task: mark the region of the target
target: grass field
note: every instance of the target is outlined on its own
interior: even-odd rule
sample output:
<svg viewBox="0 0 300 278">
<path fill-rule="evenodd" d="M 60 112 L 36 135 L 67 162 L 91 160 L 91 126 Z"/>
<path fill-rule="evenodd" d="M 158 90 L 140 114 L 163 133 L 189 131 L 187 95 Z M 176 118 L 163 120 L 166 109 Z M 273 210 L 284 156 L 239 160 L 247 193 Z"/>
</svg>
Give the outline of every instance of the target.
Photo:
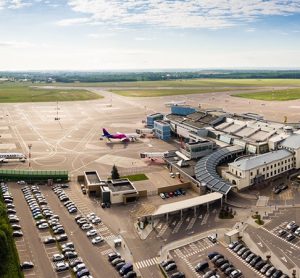
<svg viewBox="0 0 300 278">
<path fill-rule="evenodd" d="M 6 211 L 6 207 L 3 200 L 2 196 L 4 195 L 0 191 L 0 278 L 20 278 L 24 277 L 23 273 L 20 270 L 20 263 L 19 258 L 14 239 L 12 235 L 12 229 L 9 223 Z"/>
<path fill-rule="evenodd" d="M 80 89 L 64 89 L 66 90 L 58 89 L 54 89 L 32 88 L 27 84 L 11 83 L 0 83 L 0 103 L 6 103 L 29 102 L 42 102 L 65 101 L 75 101 L 90 100 L 102 98 L 101 96 L 95 93 L 86 90 Z"/>
<path fill-rule="evenodd" d="M 149 88 L 154 87 L 207 87 L 211 88 L 218 87 L 281 87 L 300 87 L 300 79 L 185 79 L 181 80 L 156 81 L 149 81 L 127 82 L 108 82 L 86 83 L 57 83 L 52 85 L 57 86 L 64 86 L 89 87 L 96 86 L 108 88 L 119 87 L 132 87 L 141 88 L 145 87 Z"/>
<path fill-rule="evenodd" d="M 132 182 L 139 181 L 148 180 L 148 177 L 144 174 L 137 174 L 133 175 L 124 176 L 121 178 L 126 178 Z"/>
<path fill-rule="evenodd" d="M 221 92 L 228 91 L 228 89 L 221 88 L 219 89 L 195 89 L 191 88 L 183 89 L 177 88 L 179 89 L 140 89 L 142 90 L 137 89 L 131 90 L 111 90 L 111 92 L 115 93 L 122 96 L 131 97 L 150 97 L 169 96 L 176 95 L 195 94 L 199 94 L 215 92 Z M 229 90 L 233 92 L 234 89 Z"/>
<path fill-rule="evenodd" d="M 271 101 L 282 101 L 295 100 L 300 99 L 300 88 L 296 88 L 294 89 L 280 90 L 264 92 L 249 93 L 233 94 L 232 95 L 232 96 L 237 97 L 260 100 Z"/>
</svg>

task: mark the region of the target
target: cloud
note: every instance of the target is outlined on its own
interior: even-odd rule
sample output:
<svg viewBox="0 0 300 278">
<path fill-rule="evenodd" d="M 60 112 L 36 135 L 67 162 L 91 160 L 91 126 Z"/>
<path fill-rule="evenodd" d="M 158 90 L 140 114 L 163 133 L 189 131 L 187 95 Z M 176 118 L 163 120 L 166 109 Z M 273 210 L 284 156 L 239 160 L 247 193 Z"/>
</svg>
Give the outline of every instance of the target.
<svg viewBox="0 0 300 278">
<path fill-rule="evenodd" d="M 0 0 L 0 10 L 5 8 L 12 9 L 19 9 L 25 7 L 31 6 L 33 4 L 29 2 L 25 2 L 22 0 Z"/>
<path fill-rule="evenodd" d="M 92 20 L 91 19 L 86 17 L 81 17 L 83 18 L 72 18 L 61 20 L 57 22 L 57 25 L 62 26 L 68 26 L 84 24 L 91 23 Z"/>
<path fill-rule="evenodd" d="M 28 48 L 35 47 L 36 45 L 29 42 L 13 41 L 0 41 L 0 49 L 1 47 L 14 48 Z"/>
<path fill-rule="evenodd" d="M 116 0 L 68 0 L 68 4 L 73 11 L 89 15 L 90 20 L 83 21 L 69 20 L 69 25 L 76 24 L 91 24 L 126 25 L 145 24 L 165 27 L 194 28 L 203 28 L 216 29 L 228 27 L 247 22 L 259 19 L 261 17 L 271 15 L 290 15 L 300 12 L 300 0 L 205 0 Z"/>
</svg>

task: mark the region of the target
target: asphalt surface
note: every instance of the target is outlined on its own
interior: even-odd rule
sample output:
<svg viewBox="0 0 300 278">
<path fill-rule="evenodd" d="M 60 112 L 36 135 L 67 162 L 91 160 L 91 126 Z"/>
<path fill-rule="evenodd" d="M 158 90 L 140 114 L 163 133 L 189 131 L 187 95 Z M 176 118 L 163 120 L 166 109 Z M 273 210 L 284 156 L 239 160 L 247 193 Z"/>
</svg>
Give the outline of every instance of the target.
<svg viewBox="0 0 300 278">
<path fill-rule="evenodd" d="M 207 257 L 208 253 L 216 251 L 223 255 L 234 267 L 242 271 L 244 278 L 253 277 L 260 277 L 262 276 L 245 264 L 243 260 L 221 244 L 213 244 L 207 239 L 203 239 L 190 244 L 186 245 L 171 251 L 170 254 L 172 258 L 174 258 L 179 270 L 185 272 L 186 277 L 192 277 L 199 278 L 203 276 L 202 272 L 197 273 L 194 269 L 197 263 L 205 261 L 209 262 L 209 269 L 215 269 L 214 265 L 211 263 Z M 218 273 L 222 278 L 226 276 L 218 269 Z"/>
<path fill-rule="evenodd" d="M 30 210 L 24 198 L 24 196 L 21 190 L 21 186 L 13 183 L 9 183 L 9 189 L 12 194 L 14 198 L 14 203 L 16 208 L 17 214 L 20 219 L 20 225 L 22 226 L 22 230 L 24 234 L 24 239 L 26 243 L 26 249 L 29 255 L 29 258 L 35 265 L 34 269 L 35 277 L 52 278 L 57 276 L 53 268 L 46 252 L 45 246 L 41 240 L 41 234 L 38 230 L 35 225 L 34 219 L 32 218 Z M 30 274 L 30 272 L 27 273 Z"/>
<path fill-rule="evenodd" d="M 59 215 L 61 224 L 64 226 L 69 237 L 69 240 L 73 242 L 75 246 L 75 249 L 86 264 L 91 273 L 95 277 L 119 277 L 118 273 L 114 269 L 107 260 L 107 256 L 102 254 L 103 251 L 110 250 L 110 248 L 107 244 L 103 243 L 98 246 L 93 246 L 90 240 L 86 235 L 86 232 L 81 230 L 74 220 L 74 215 L 70 215 L 65 207 L 61 203 L 56 195 L 50 187 L 45 186 L 41 186 L 40 189 L 47 199 L 48 203 L 51 207 L 54 213 Z"/>
</svg>

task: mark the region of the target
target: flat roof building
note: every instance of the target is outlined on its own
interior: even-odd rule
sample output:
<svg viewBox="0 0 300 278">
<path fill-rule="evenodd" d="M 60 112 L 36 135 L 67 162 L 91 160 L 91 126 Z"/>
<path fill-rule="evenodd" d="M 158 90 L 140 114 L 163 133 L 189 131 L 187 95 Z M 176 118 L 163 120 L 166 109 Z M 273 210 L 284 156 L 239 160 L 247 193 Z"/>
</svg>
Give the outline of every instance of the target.
<svg viewBox="0 0 300 278">
<path fill-rule="evenodd" d="M 227 179 L 234 185 L 239 189 L 245 188 L 257 183 L 259 183 L 295 168 L 294 160 L 294 156 L 290 151 L 282 149 L 283 150 L 279 150 L 255 156 L 249 158 L 239 159 L 232 163 L 229 163 L 229 170 L 224 174 Z"/>
</svg>

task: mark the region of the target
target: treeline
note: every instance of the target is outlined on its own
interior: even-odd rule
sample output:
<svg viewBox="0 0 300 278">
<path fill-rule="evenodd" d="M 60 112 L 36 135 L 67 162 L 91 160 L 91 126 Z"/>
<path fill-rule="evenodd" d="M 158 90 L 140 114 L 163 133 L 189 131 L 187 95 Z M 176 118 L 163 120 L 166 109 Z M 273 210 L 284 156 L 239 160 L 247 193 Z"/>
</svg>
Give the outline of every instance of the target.
<svg viewBox="0 0 300 278">
<path fill-rule="evenodd" d="M 82 82 L 113 82 L 146 81 L 174 80 L 179 79 L 213 78 L 248 79 L 296 79 L 300 78 L 300 70 L 200 70 L 196 71 L 183 71 L 139 72 L 62 72 L 5 72 L 0 72 L 0 78 L 6 78 L 18 80 L 25 79 L 32 82 L 53 82 L 53 81 L 65 83 Z"/>
<path fill-rule="evenodd" d="M 12 236 L 12 230 L 8 220 L 6 211 L 6 207 L 3 201 L 2 192 L 0 192 L 0 278 L 15 278 L 24 277 L 20 270 L 18 254 L 16 248 L 14 240 Z"/>
</svg>

